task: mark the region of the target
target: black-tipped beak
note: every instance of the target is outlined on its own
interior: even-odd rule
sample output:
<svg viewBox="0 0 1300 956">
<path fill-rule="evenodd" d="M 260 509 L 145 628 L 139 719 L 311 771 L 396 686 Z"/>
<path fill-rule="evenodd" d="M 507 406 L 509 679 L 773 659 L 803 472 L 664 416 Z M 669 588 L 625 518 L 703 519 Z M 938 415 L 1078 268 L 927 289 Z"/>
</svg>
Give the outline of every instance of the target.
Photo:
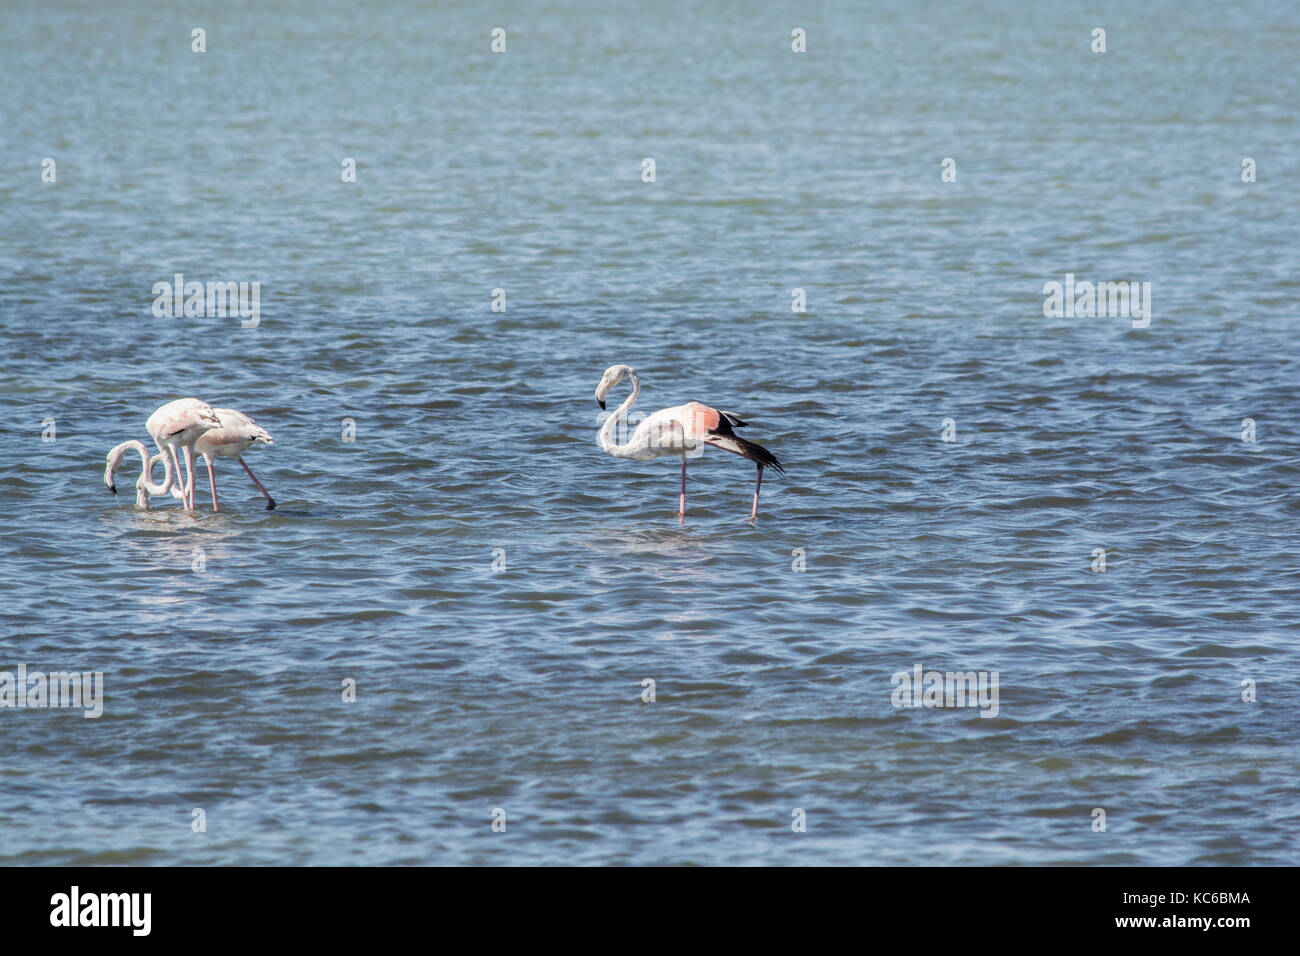
<svg viewBox="0 0 1300 956">
<path fill-rule="evenodd" d="M 606 410 L 606 404 L 604 400 L 597 399 L 597 403 L 602 410 Z"/>
<path fill-rule="evenodd" d="M 109 484 L 108 489 L 112 494 L 116 495 L 117 493 L 115 486 L 110 485 Z"/>
</svg>

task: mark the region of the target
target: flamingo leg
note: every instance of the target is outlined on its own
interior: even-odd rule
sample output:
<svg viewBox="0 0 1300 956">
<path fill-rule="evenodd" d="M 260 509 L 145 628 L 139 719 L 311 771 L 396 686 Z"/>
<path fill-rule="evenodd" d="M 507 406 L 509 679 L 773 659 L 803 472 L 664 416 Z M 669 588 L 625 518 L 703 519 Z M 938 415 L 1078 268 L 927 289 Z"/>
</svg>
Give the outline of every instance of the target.
<svg viewBox="0 0 1300 956">
<path fill-rule="evenodd" d="M 184 504 L 185 498 L 185 494 L 184 483 L 180 480 L 181 470 L 180 458 L 175 446 L 168 444 L 167 449 L 171 456 L 175 470 L 175 476 L 174 487 L 179 489 L 181 493 L 181 499 Z"/>
<path fill-rule="evenodd" d="M 185 459 L 187 478 L 187 485 L 186 489 L 187 501 L 187 509 L 193 512 L 194 508 L 193 496 L 194 488 L 193 457 L 193 447 L 187 445 L 185 448 Z"/>
<path fill-rule="evenodd" d="M 277 506 L 274 500 L 241 457 L 237 459 L 254 483 L 266 498 L 268 503 L 265 510 L 272 510 Z"/>
<path fill-rule="evenodd" d="M 213 461 L 211 457 L 205 455 L 209 472 L 211 493 L 214 513 L 219 511 L 219 507 L 215 485 L 215 478 L 213 466 Z"/>
<path fill-rule="evenodd" d="M 757 478 L 754 492 L 753 505 L 750 518 L 755 519 L 757 514 L 757 510 L 762 476 L 763 472 L 763 464 L 757 465 Z"/>
<path fill-rule="evenodd" d="M 686 489 L 686 458 L 684 452 L 682 456 L 681 480 L 679 504 L 679 516 L 684 518 L 685 511 Z"/>
</svg>

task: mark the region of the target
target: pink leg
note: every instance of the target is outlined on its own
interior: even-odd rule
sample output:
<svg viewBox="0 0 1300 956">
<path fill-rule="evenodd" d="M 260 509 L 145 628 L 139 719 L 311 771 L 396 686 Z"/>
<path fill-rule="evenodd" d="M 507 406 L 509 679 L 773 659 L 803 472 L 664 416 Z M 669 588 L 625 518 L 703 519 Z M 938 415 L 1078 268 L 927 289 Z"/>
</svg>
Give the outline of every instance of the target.
<svg viewBox="0 0 1300 956">
<path fill-rule="evenodd" d="M 214 513 L 219 511 L 219 507 L 215 485 L 215 477 L 213 467 L 213 462 L 211 457 L 205 456 L 209 472 L 210 480 L 210 486 L 212 497 L 213 507 Z"/>
<path fill-rule="evenodd" d="M 272 510 L 276 507 L 276 503 L 241 457 L 238 459 L 246 472 L 255 484 L 267 499 L 268 503 L 265 510 Z"/>
<path fill-rule="evenodd" d="M 187 478 L 187 486 L 186 490 L 187 500 L 187 509 L 191 511 L 195 510 L 193 497 L 194 487 L 193 456 L 193 450 L 192 446 L 185 446 L 185 459 Z"/>
<path fill-rule="evenodd" d="M 679 504 L 679 516 L 684 518 L 685 510 L 686 488 L 686 458 L 683 453 L 682 459 L 681 482 L 681 486 Z"/>
<path fill-rule="evenodd" d="M 751 515 L 751 520 L 756 518 L 759 498 L 759 493 L 763 470 L 763 465 L 759 464 L 757 467 L 757 477 L 753 501 L 753 505 Z"/>
<path fill-rule="evenodd" d="M 181 477 L 181 465 L 178 453 L 174 445 L 169 445 L 168 449 L 173 460 L 175 479 L 174 485 L 179 488 L 181 492 L 181 500 L 185 505 L 185 487 Z"/>
</svg>

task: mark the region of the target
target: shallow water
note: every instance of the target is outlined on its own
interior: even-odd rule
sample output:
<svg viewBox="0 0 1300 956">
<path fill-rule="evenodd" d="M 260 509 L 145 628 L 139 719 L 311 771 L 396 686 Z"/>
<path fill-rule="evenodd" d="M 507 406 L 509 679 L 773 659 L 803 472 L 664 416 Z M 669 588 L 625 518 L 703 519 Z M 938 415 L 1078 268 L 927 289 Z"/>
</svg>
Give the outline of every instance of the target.
<svg viewBox="0 0 1300 956">
<path fill-rule="evenodd" d="M 115 3 L 5 5 L 0 27 L 8 87 L 0 103 L 0 408 L 9 452 L 0 463 L 0 669 L 103 671 L 105 712 L 0 709 L 0 863 L 1296 864 L 1299 549 L 1295 314 L 1300 16 L 1291 5 L 1143 4 L 936 4 L 858 6 L 558 4 L 437 13 L 419 5 L 228 3 L 200 15 Z M 163 402 L 185 394 L 244 410 L 276 437 L 247 460 L 280 503 L 272 513 L 234 462 L 218 462 L 219 514 L 199 479 L 194 516 L 161 499 L 146 513 L 104 491 L 103 456 Z M 754 469 L 718 450 L 690 462 L 686 525 L 677 524 L 678 461 L 622 462 L 600 452 L 593 391 L 603 368 L 622 361 L 642 375 L 641 411 L 697 399 L 741 414 L 789 473 L 765 476 L 758 522 L 747 523 Z M 1153 320 L 1044 318 L 1042 287 L 1065 276 L 1152 282 Z M 260 281 L 261 319 L 153 317 L 153 284 L 179 273 L 200 281 Z M 999 672 L 999 710 L 893 707 L 893 674 L 924 670 Z M 1108 53 L 1088 50 L 1093 26 L 1108 28 Z M 489 52 L 492 27 L 507 28 L 507 53 Z M 189 51 L 192 27 L 207 28 L 207 53 Z M 792 27 L 807 29 L 808 53 L 790 52 Z M 1241 183 L 1241 158 L 1257 159 L 1258 182 Z M 357 159 L 357 183 L 339 181 L 343 157 Z M 942 158 L 956 158 L 957 182 L 940 182 Z"/>
</svg>

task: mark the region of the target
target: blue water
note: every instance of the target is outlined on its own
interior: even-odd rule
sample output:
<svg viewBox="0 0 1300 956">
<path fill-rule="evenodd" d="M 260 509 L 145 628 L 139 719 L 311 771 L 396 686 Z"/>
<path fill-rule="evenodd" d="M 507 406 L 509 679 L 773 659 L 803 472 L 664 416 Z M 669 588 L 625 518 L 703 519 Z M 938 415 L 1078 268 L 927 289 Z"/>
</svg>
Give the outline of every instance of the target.
<svg viewBox="0 0 1300 956">
<path fill-rule="evenodd" d="M 0 13 L 0 421 L 0 670 L 103 672 L 104 711 L 0 708 L 0 862 L 30 864 L 1278 864 L 1299 862 L 1300 563 L 1296 313 L 1300 11 L 1293 4 L 1113 3 L 658 4 L 545 3 L 430 10 L 423 4 L 239 2 L 192 9 L 111 2 L 5 4 Z M 104 455 L 165 401 L 190 394 L 250 414 L 276 438 L 246 459 L 280 504 L 272 512 L 234 461 L 217 462 L 221 512 L 212 513 L 204 468 L 193 515 L 160 498 L 145 512 L 103 487 Z M 748 523 L 753 467 L 718 450 L 690 462 L 686 522 L 676 520 L 679 460 L 621 461 L 601 452 L 593 391 L 605 366 L 636 367 L 644 412 L 694 399 L 738 413 L 789 474 L 765 474 L 758 521 Z M 154 317 L 152 287 L 179 272 L 196 281 L 260 282 L 260 319 Z M 1078 279 L 1151 282 L 1152 319 L 1044 317 L 1044 283 Z M 893 707 L 894 673 L 996 670 L 999 709 Z M 207 52 L 190 52 L 192 28 L 206 28 Z M 507 30 L 506 53 L 490 52 L 492 28 Z M 1091 52 L 1092 28 L 1107 29 L 1107 52 Z M 792 28 L 806 30 L 807 53 L 790 51 Z"/>
</svg>

